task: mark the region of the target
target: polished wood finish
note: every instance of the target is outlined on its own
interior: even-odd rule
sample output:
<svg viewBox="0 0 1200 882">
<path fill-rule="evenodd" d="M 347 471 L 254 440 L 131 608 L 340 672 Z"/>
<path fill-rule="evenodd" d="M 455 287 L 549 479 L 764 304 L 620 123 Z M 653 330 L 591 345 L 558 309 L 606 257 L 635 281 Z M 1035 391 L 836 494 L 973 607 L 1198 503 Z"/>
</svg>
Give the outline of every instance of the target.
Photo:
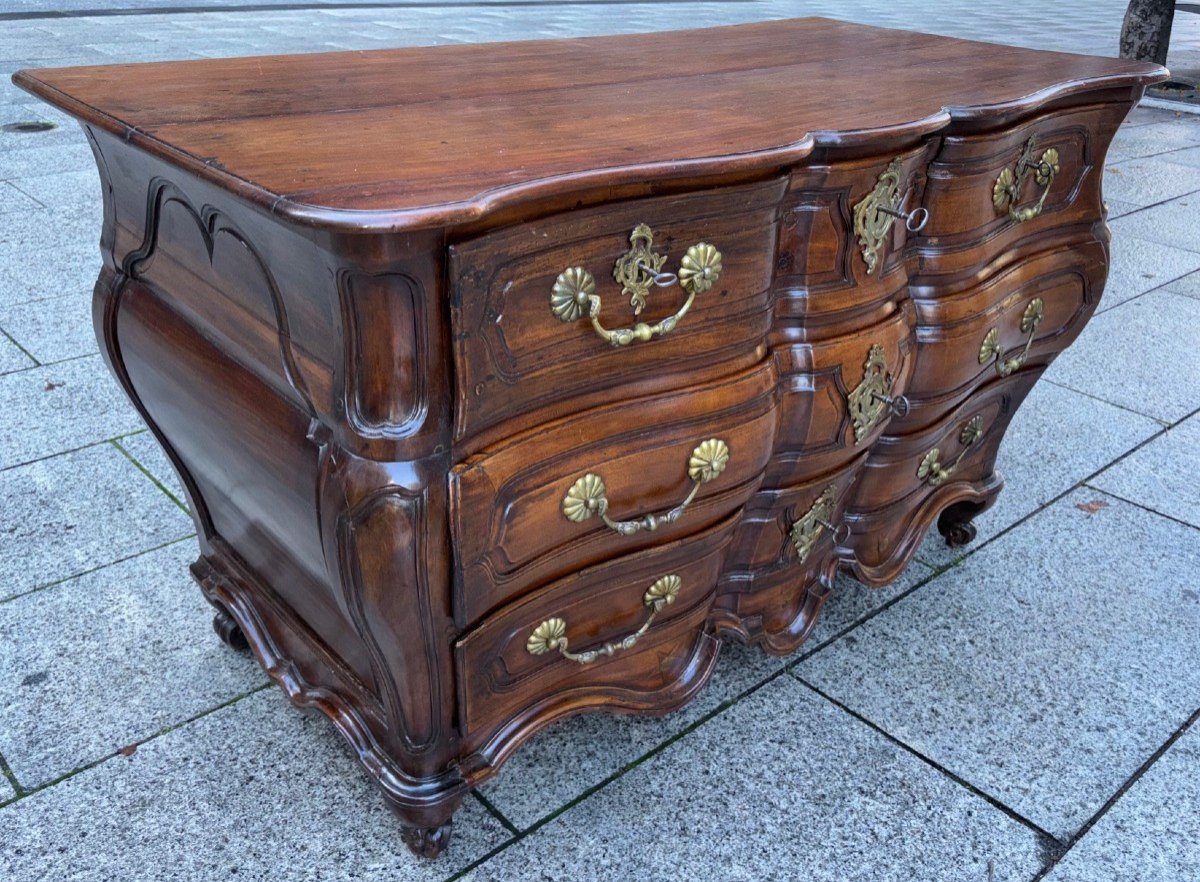
<svg viewBox="0 0 1200 882">
<path fill-rule="evenodd" d="M 181 475 L 197 525 L 201 555 L 193 568 L 223 641 L 250 649 L 292 700 L 327 713 L 401 818 L 406 843 L 426 857 L 445 848 L 452 812 L 523 740 L 555 719 L 591 709 L 660 713 L 682 705 L 708 680 L 723 638 L 789 653 L 808 635 L 839 567 L 876 586 L 896 577 L 932 524 L 957 545 L 1002 486 L 993 464 L 1007 424 L 1047 364 L 1084 328 L 1105 282 L 1108 236 L 1099 180 L 1109 139 L 1145 86 L 1165 76 L 1154 65 L 980 44 L 814 18 L 696 31 L 559 41 L 21 72 L 14 81 L 82 120 L 104 182 L 103 268 L 95 288 L 94 319 L 109 364 Z M 724 254 L 719 279 L 665 335 L 614 348 L 583 319 L 561 322 L 550 310 L 550 289 L 569 266 L 591 270 L 607 328 L 661 320 L 686 302 L 680 286 L 655 287 L 637 318 L 611 272 L 641 222 L 674 272 L 690 245 L 709 241 Z M 561 506 L 574 481 L 590 473 L 603 479 L 610 518 L 633 521 L 694 499 L 677 515 L 625 536 L 594 516 L 571 521 Z M 897 208 L 930 213 L 918 232 L 894 222 L 866 260 L 858 207 L 894 175 Z M 1044 203 L 1026 219 L 994 204 L 995 181 L 1028 150 L 1058 152 L 1049 189 L 1026 167 L 1014 209 Z M 702 483 L 690 474 L 692 450 L 715 438 L 730 451 Z M 529 651 L 538 624 L 559 619 L 571 653 L 557 642 Z M 679 592 L 656 602 L 647 589 L 673 580 Z M 1021 325 L 1035 299 L 1043 304 L 1034 327 Z"/>
</svg>

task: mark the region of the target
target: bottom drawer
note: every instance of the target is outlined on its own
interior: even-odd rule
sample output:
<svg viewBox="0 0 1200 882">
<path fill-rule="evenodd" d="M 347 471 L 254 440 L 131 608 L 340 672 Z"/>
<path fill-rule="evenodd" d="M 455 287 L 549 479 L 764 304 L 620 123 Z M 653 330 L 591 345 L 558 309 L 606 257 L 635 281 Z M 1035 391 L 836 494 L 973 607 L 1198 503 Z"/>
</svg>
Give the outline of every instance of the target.
<svg viewBox="0 0 1200 882">
<path fill-rule="evenodd" d="M 601 564 L 559 580 L 498 611 L 458 641 L 455 648 L 460 710 L 465 731 L 477 745 L 520 715 L 527 721 L 591 704 L 646 709 L 665 704 L 662 693 L 697 685 L 697 662 L 715 649 L 704 630 L 722 563 L 737 520 L 736 515 L 694 536 Z"/>
<path fill-rule="evenodd" d="M 845 517 L 851 532 L 846 546 L 852 557 L 850 564 L 858 577 L 874 585 L 894 579 L 940 510 L 957 501 L 993 494 L 1000 481 L 993 473 L 997 451 L 1014 413 L 1043 371 L 1039 368 L 1020 372 L 1006 379 L 992 383 L 927 429 L 901 436 L 885 436 L 876 443 L 853 490 Z"/>
<path fill-rule="evenodd" d="M 846 540 L 843 511 L 853 484 L 866 459 L 860 457 L 841 470 L 806 483 L 784 488 L 759 491 L 747 506 L 746 513 L 735 534 L 721 586 L 721 594 L 714 618 L 722 630 L 775 653 L 792 652 L 803 640 L 813 623 L 837 562 L 837 542 Z"/>
</svg>

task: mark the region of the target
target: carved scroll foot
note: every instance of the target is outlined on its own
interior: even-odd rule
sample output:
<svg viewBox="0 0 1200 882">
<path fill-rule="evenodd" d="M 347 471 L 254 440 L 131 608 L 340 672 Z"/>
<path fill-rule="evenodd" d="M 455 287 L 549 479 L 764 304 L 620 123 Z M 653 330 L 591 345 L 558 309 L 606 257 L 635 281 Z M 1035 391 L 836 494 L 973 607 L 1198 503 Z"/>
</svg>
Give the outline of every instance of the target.
<svg viewBox="0 0 1200 882">
<path fill-rule="evenodd" d="M 213 629 L 223 642 L 232 649 L 239 651 L 245 651 L 249 648 L 247 639 L 240 627 L 224 607 L 218 607 L 213 619 Z"/>
<path fill-rule="evenodd" d="M 452 827 L 452 821 L 448 821 L 436 827 L 422 827 L 402 826 L 402 839 L 412 852 L 417 856 L 431 859 L 439 856 L 449 844 Z"/>
<path fill-rule="evenodd" d="M 964 546 L 976 539 L 977 531 L 972 519 L 983 509 L 982 505 L 965 502 L 961 502 L 950 506 L 941 513 L 936 526 L 950 548 L 955 548 Z"/>
</svg>

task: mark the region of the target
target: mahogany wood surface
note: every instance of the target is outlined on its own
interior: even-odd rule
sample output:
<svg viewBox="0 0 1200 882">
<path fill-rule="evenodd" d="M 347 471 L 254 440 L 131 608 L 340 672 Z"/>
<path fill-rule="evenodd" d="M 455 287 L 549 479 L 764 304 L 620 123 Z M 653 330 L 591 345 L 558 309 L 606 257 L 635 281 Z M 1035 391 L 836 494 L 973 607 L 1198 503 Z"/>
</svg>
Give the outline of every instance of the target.
<svg viewBox="0 0 1200 882">
<path fill-rule="evenodd" d="M 680 706 L 706 683 L 725 638 L 787 654 L 808 636 L 839 568 L 874 586 L 897 577 L 933 523 L 953 545 L 972 539 L 971 518 L 993 502 L 1003 482 L 993 466 L 1006 426 L 1044 369 L 1084 328 L 1105 284 L 1109 238 L 1100 177 L 1110 137 L 1147 85 L 1166 76 L 1156 65 L 981 44 L 811 18 L 705 30 L 569 40 L 18 72 L 15 82 L 81 119 L 104 183 L 103 268 L 95 287 L 94 320 L 109 365 L 180 473 L 201 539 L 194 575 L 216 611 L 213 627 L 230 647 L 247 646 L 293 701 L 327 713 L 400 817 L 409 847 L 430 858 L 446 847 L 454 809 L 527 738 L 556 719 L 589 709 L 659 714 Z M 639 314 L 613 273 L 639 223 L 650 226 L 663 273 Z M 602 327 L 641 329 L 626 346 L 604 342 L 587 315 L 552 312 L 551 289 L 575 266 L 592 273 Z M 678 280 L 704 242 L 722 252 L 712 286 L 689 299 Z M 603 481 L 605 499 L 569 518 L 571 487 L 587 475 Z"/>
</svg>

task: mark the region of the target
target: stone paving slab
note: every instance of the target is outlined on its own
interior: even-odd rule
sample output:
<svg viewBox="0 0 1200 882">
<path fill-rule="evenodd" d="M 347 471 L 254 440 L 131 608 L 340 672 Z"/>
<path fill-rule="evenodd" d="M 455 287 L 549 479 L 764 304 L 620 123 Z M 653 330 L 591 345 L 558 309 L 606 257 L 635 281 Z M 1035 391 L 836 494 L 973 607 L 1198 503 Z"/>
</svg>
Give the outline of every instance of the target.
<svg viewBox="0 0 1200 882">
<path fill-rule="evenodd" d="M 834 583 L 834 590 L 825 603 L 816 625 L 801 649 L 801 653 L 811 651 L 821 644 L 865 619 L 933 575 L 935 570 L 914 559 L 894 582 L 879 588 L 868 588 L 847 575 L 839 572 Z"/>
<path fill-rule="evenodd" d="M 1155 156 L 1166 161 L 1171 161 L 1171 151 L 1200 146 L 1200 127 L 1193 119 L 1171 119 L 1140 125 L 1123 125 L 1115 135 L 1108 156 L 1110 164 L 1118 160 L 1149 156 Z M 1170 112 L 1158 111 L 1165 117 Z"/>
<path fill-rule="evenodd" d="M 187 497 L 179 478 L 166 455 L 152 434 L 147 430 L 121 439 L 115 443 L 170 494 L 178 504 L 187 510 Z"/>
<path fill-rule="evenodd" d="M 196 555 L 194 541 L 186 540 L 0 604 L 0 694 L 6 697 L 0 716 L 0 750 L 20 784 L 28 790 L 99 759 L 265 683 L 267 678 L 248 654 L 230 652 L 211 629 L 212 610 L 187 572 Z"/>
<path fill-rule="evenodd" d="M 106 368 L 98 355 L 0 376 L 0 412 L 6 416 L 0 423 L 0 470 L 144 429 L 144 423 Z"/>
<path fill-rule="evenodd" d="M 0 328 L 41 364 L 49 364 L 99 352 L 91 315 L 90 291 L 72 293 L 31 303 L 11 306 L 0 304 Z"/>
<path fill-rule="evenodd" d="M 8 779 L 0 775 L 0 804 L 1 804 L 13 798 L 16 794 L 16 793 Z"/>
<path fill-rule="evenodd" d="M 784 662 L 757 649 L 735 645 L 723 646 L 716 673 L 701 693 L 681 710 L 663 717 L 629 716 L 595 712 L 563 721 L 525 743 L 500 772 L 498 777 L 481 788 L 483 795 L 520 829 L 525 829 L 617 773 L 725 702 L 733 699 L 779 671 Z M 566 760 L 570 768 L 556 773 Z M 538 787 L 529 786 L 536 779 Z"/>
<path fill-rule="evenodd" d="M 1200 271 L 1176 280 L 1165 286 L 1163 290 L 1175 294 L 1200 299 Z"/>
<path fill-rule="evenodd" d="M 801 879 L 876 882 L 935 880 L 939 882 L 1014 882 L 1028 880 L 1041 865 L 1039 836 L 785 675 L 773 681 L 464 877 L 471 882 L 499 880 L 637 879 L 646 882 L 700 878 L 734 882 Z M 530 788 L 535 794 L 545 780 L 574 774 L 574 757 L 548 758 Z"/>
<path fill-rule="evenodd" d="M 0 541 L 0 599 L 85 572 L 192 534 L 192 520 L 113 445 L 103 444 L 0 472 L 0 498 L 5 502 Z"/>
<path fill-rule="evenodd" d="M 795 674 L 1064 841 L 1073 835 L 1200 705 L 1200 669 L 1192 662 L 1200 652 L 1200 602 L 1191 587 L 1200 564 L 1200 532 L 1085 487 L 1048 508 L 796 667 Z"/>
<path fill-rule="evenodd" d="M 1162 157 L 1146 157 L 1138 159 L 1120 160 L 1106 164 L 1103 182 L 1103 191 L 1106 197 L 1145 206 L 1154 204 L 1200 190 L 1200 173 L 1181 164 L 1164 161 Z"/>
<path fill-rule="evenodd" d="M 1115 219 L 1110 224 L 1113 236 L 1132 236 L 1178 248 L 1183 248 L 1193 251 L 1200 251 L 1200 195 L 1192 194 L 1165 202 Z"/>
<path fill-rule="evenodd" d="M 74 137 L 41 146 L 41 134 L 18 134 L 0 133 L 0 179 L 9 181 L 47 175 L 58 172 L 79 172 L 94 164 L 93 154 L 81 129 L 73 121 L 64 127 L 66 132 L 73 132 Z M 40 106 L 35 114 L 30 107 L 26 113 L 12 115 L 27 119 L 35 119 L 42 115 Z M 91 243 L 94 247 L 98 237 L 98 228 L 94 239 Z M 27 99 L 31 97 L 28 93 L 21 93 Z"/>
<path fill-rule="evenodd" d="M 1045 882 L 1181 882 L 1200 878 L 1200 728 L 1194 725 L 1150 768 L 1097 824 L 1082 841 L 1073 848 L 1046 878 Z"/>
<path fill-rule="evenodd" d="M 1200 146 L 1177 150 L 1162 154 L 1160 158 L 1168 162 L 1183 165 L 1195 169 L 1200 169 Z"/>
<path fill-rule="evenodd" d="M 0 878 L 13 882 L 40 880 L 168 882 L 247 879 L 304 882 L 340 880 L 440 880 L 504 842 L 507 831 L 473 799 L 468 799 L 458 817 L 452 849 L 438 862 L 416 860 L 402 843 L 397 822 L 324 716 L 299 713 L 272 686 L 142 745 L 128 758 L 118 756 L 0 810 Z"/>
<path fill-rule="evenodd" d="M 0 375 L 33 367 L 36 363 L 18 346 L 8 337 L 0 333 Z"/>
<path fill-rule="evenodd" d="M 1048 369 L 1045 379 L 1167 423 L 1174 423 L 1200 407 L 1200 384 L 1182 379 L 1200 377 L 1200 348 L 1196 344 L 1196 328 L 1200 326 L 1200 302 L 1158 289 L 1095 316 L 1072 347 L 1068 348 Z"/>
<path fill-rule="evenodd" d="M 17 212 L 27 212 L 41 209 L 42 205 L 30 196 L 8 182 L 2 182 L 0 186 L 0 217 Z"/>
<path fill-rule="evenodd" d="M 1110 263 L 1109 273 L 1098 309 L 1101 312 L 1176 280 L 1200 268 L 1200 253 L 1185 250 L 1128 236 L 1115 236 L 1110 243 Z M 24 340 L 13 331 L 13 337 L 24 345 Z M 0 328 L 5 325 L 0 312 Z"/>
<path fill-rule="evenodd" d="M 1088 483 L 1106 492 L 1200 528 L 1200 445 L 1200 415 L 1196 415 L 1167 430 L 1164 434 L 1107 469 Z M 1200 576 L 1196 585 L 1200 589 Z"/>
<path fill-rule="evenodd" d="M 102 194 L 98 172 L 89 155 L 87 168 L 76 171 L 64 171 L 11 179 L 10 185 L 27 195 L 51 214 L 68 214 L 87 211 L 90 218 L 99 222 L 102 216 L 97 209 L 101 206 Z"/>
<path fill-rule="evenodd" d="M 1040 508 L 1163 429 L 1159 422 L 1042 380 L 1035 386 L 1014 417 L 1001 444 L 996 466 L 1006 482 L 994 506 L 976 518 L 977 535 L 974 545 L 950 549 L 934 527 L 916 553 L 921 561 L 938 568 L 949 566 L 981 544 Z"/>
</svg>

